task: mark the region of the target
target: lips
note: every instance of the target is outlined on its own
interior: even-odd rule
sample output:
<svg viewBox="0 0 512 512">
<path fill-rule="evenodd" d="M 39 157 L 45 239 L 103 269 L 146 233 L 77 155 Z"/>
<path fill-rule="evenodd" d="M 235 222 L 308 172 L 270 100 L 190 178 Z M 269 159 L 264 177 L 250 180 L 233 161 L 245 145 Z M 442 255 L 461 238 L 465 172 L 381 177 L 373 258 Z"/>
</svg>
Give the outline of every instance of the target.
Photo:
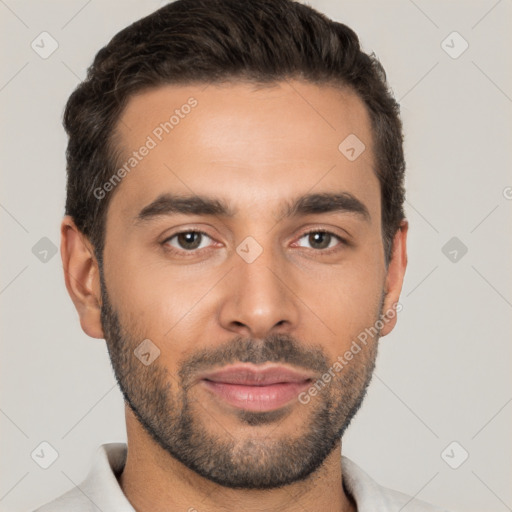
<svg viewBox="0 0 512 512">
<path fill-rule="evenodd" d="M 263 368 L 253 365 L 246 364 L 232 366 L 202 375 L 200 381 L 207 390 L 219 399 L 235 407 L 251 411 L 270 411 L 283 407 L 298 397 L 299 393 L 309 386 L 313 378 L 311 374 L 288 367 L 272 365 Z"/>
</svg>

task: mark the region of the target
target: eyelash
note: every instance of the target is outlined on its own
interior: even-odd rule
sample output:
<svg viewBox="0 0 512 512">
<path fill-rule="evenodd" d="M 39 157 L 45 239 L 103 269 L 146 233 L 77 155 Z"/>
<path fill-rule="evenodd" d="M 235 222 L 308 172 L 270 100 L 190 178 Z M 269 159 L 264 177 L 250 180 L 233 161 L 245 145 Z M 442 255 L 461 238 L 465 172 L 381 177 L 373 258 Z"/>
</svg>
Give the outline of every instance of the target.
<svg viewBox="0 0 512 512">
<path fill-rule="evenodd" d="M 179 231 L 166 238 L 161 244 L 164 248 L 167 251 L 174 254 L 189 256 L 195 256 L 199 251 L 211 249 L 211 248 L 196 249 L 187 251 L 183 249 L 181 250 L 175 248 L 167 245 L 168 242 L 181 234 L 197 233 L 213 240 L 213 238 L 207 233 L 200 230 L 191 229 L 189 230 Z M 338 251 L 342 248 L 339 246 L 350 246 L 349 242 L 344 238 L 328 230 L 314 228 L 305 232 L 297 239 L 299 240 L 310 234 L 317 233 L 327 234 L 337 239 L 341 243 L 333 247 L 326 249 L 309 249 L 310 251 L 314 251 L 316 254 L 321 256 L 330 254 Z"/>
</svg>

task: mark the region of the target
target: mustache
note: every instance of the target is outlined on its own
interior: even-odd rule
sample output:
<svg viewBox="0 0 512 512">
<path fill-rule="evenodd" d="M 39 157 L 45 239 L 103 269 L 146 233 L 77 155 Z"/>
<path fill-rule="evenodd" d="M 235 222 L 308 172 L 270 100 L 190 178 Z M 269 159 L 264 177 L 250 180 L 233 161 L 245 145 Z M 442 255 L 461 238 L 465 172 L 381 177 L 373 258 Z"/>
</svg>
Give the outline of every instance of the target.
<svg viewBox="0 0 512 512">
<path fill-rule="evenodd" d="M 249 338 L 237 337 L 222 345 L 211 349 L 203 349 L 181 362 L 178 374 L 181 381 L 185 386 L 194 380 L 195 374 L 220 366 L 237 363 L 251 363 L 256 365 L 270 362 L 287 364 L 320 374 L 327 372 L 329 368 L 328 359 L 321 347 L 308 345 L 299 342 L 289 335 L 283 334 L 272 334 L 262 340 Z"/>
</svg>

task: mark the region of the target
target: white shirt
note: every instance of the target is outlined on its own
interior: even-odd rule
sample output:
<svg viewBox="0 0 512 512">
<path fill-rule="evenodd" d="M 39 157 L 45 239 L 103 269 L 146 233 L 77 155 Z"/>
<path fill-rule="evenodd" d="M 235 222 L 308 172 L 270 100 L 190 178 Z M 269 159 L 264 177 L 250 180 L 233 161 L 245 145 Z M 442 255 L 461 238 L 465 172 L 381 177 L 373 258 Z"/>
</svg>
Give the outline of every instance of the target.
<svg viewBox="0 0 512 512">
<path fill-rule="evenodd" d="M 85 480 L 78 486 L 72 489 L 56 499 L 39 508 L 35 512 L 99 512 L 136 512 L 122 491 L 116 477 L 122 472 L 126 461 L 127 447 L 126 443 L 108 443 L 100 446 L 97 450 L 93 464 Z M 357 505 L 357 512 L 442 512 L 440 509 L 402 493 L 380 486 L 351 460 L 346 457 L 342 456 L 342 474 L 345 489 L 354 499 Z"/>
</svg>

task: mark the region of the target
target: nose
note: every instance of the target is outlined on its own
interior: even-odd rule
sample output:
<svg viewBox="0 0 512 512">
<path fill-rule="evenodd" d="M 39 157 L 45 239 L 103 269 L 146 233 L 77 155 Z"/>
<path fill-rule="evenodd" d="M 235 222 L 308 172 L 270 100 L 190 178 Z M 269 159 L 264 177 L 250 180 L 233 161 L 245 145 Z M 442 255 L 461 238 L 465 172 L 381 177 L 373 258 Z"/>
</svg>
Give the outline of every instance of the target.
<svg viewBox="0 0 512 512">
<path fill-rule="evenodd" d="M 265 249 L 255 260 L 249 263 L 237 255 L 233 256 L 239 259 L 225 284 L 220 304 L 219 320 L 223 328 L 241 336 L 263 339 L 270 334 L 281 333 L 290 333 L 297 327 L 299 320 L 299 299 L 295 292 L 296 286 L 292 270 L 283 257 L 276 256 L 269 250 Z"/>
</svg>

